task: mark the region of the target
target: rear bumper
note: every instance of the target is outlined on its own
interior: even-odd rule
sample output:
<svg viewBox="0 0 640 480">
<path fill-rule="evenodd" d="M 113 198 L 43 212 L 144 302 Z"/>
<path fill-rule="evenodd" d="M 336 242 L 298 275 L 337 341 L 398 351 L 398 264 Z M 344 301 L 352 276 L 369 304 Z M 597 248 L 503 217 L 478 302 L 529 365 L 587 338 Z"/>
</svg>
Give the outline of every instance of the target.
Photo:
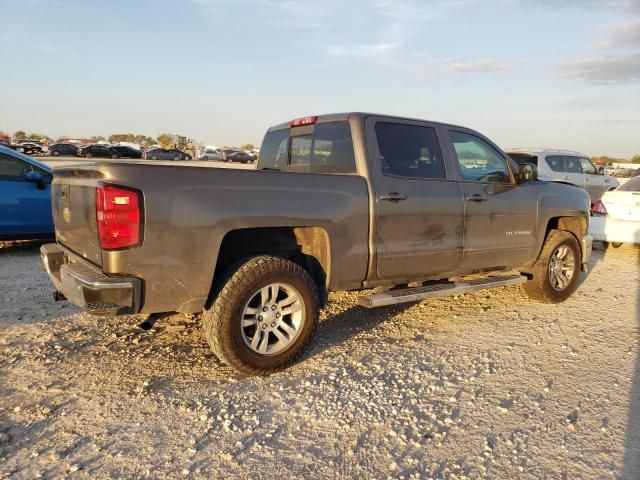
<svg viewBox="0 0 640 480">
<path fill-rule="evenodd" d="M 74 304 L 95 315 L 117 315 L 138 313 L 140 309 L 142 284 L 141 280 L 136 278 L 129 278 L 109 277 L 98 269 L 57 244 L 46 244 L 41 247 L 41 255 L 44 268 L 48 274 L 56 290 Z"/>
<path fill-rule="evenodd" d="M 640 222 L 616 219 L 607 215 L 597 215 L 590 218 L 589 234 L 593 236 L 594 240 L 601 241 L 627 243 L 635 243 L 640 244 Z"/>
</svg>

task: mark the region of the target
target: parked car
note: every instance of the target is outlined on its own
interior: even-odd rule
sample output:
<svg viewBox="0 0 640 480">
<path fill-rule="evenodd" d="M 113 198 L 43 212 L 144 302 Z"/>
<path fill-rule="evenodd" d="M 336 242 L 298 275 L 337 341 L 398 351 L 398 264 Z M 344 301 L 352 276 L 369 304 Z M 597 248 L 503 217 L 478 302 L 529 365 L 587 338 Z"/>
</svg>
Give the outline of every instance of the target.
<svg viewBox="0 0 640 480">
<path fill-rule="evenodd" d="M 51 210 L 51 189 L 52 171 L 50 167 L 26 155 L 0 145 L 0 239 L 9 240 L 44 238 L 54 238 L 54 228 Z"/>
<path fill-rule="evenodd" d="M 160 148 L 156 148 L 151 150 L 146 153 L 146 159 L 155 160 L 191 160 L 192 157 L 188 154 L 180 150 L 175 148 L 169 149 Z"/>
<path fill-rule="evenodd" d="M 119 154 L 121 158 L 129 158 L 138 159 L 142 158 L 142 153 L 141 151 L 128 146 L 117 145 L 117 146 L 110 147 Z"/>
<path fill-rule="evenodd" d="M 640 244 L 640 176 L 636 176 L 615 190 L 607 192 L 596 203 L 593 208 L 593 216 L 590 223 L 589 231 L 593 238 L 618 248 L 623 243 L 629 243 Z"/>
<path fill-rule="evenodd" d="M 229 162 L 250 163 L 254 162 L 256 158 L 252 155 L 245 152 L 236 152 L 226 156 L 226 161 Z"/>
<path fill-rule="evenodd" d="M 99 158 L 108 158 L 115 159 L 120 158 L 120 153 L 116 150 L 109 146 L 100 144 L 92 144 L 84 147 L 80 149 L 78 155 L 89 159 L 94 157 Z"/>
<path fill-rule="evenodd" d="M 219 151 L 207 149 L 202 152 L 200 156 L 200 160 L 207 161 L 211 160 L 218 161 L 223 160 L 223 156 L 222 155 Z"/>
<path fill-rule="evenodd" d="M 57 143 L 49 146 L 49 154 L 52 156 L 78 156 L 78 148 L 76 145 L 68 143 Z"/>
<path fill-rule="evenodd" d="M 52 202 L 58 243 L 43 246 L 41 252 L 46 271 L 59 294 L 94 315 L 150 314 L 149 323 L 168 312 L 201 313 L 205 336 L 218 359 L 245 373 L 267 373 L 289 366 L 306 348 L 318 323 L 319 309 L 328 302 L 328 291 L 378 289 L 360 296 L 360 304 L 369 308 L 470 292 L 478 289 L 523 284 L 528 295 L 542 302 L 557 303 L 567 299 L 579 286 L 580 269 L 585 270 L 591 253 L 589 198 L 585 190 L 554 182 L 537 181 L 534 164 L 515 165 L 503 151 L 481 134 L 463 127 L 391 116 L 351 113 L 304 117 L 268 129 L 256 170 L 220 169 L 201 163 L 189 168 L 141 162 L 107 162 L 56 170 Z M 485 276 L 464 277 L 482 271 Z"/>
<path fill-rule="evenodd" d="M 604 192 L 617 188 L 620 184 L 615 178 L 605 174 L 603 168 L 598 171 L 587 155 L 567 150 L 543 149 L 510 149 L 506 152 L 517 164 L 528 163 L 536 165 L 538 170 L 539 179 L 549 181 L 572 184 L 586 190 L 590 196 L 590 201 L 592 205 L 601 197 Z"/>
<path fill-rule="evenodd" d="M 27 155 L 40 155 L 44 154 L 45 148 L 41 145 L 37 143 L 25 141 L 15 145 L 9 145 L 9 148 Z"/>
</svg>

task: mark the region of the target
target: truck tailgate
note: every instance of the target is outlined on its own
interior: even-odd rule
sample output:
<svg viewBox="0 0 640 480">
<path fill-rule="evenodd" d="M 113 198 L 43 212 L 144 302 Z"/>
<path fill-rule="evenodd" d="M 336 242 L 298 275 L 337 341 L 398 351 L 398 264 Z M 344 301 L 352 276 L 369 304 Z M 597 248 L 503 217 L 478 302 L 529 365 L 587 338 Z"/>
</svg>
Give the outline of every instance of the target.
<svg viewBox="0 0 640 480">
<path fill-rule="evenodd" d="M 94 171 L 82 169 L 75 169 L 71 172 L 67 170 L 56 171 L 51 191 L 52 199 L 52 210 L 57 241 L 66 247 L 98 266 L 102 266 L 102 254 L 99 244 L 96 217 L 96 186 L 98 182 Z"/>
</svg>

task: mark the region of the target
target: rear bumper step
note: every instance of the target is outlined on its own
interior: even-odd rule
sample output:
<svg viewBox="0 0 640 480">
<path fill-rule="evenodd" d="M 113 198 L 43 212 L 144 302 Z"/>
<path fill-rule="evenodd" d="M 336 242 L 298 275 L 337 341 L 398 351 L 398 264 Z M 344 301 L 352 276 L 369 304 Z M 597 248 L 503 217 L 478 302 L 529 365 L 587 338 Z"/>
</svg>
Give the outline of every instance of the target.
<svg viewBox="0 0 640 480">
<path fill-rule="evenodd" d="M 95 315 L 116 315 L 137 313 L 140 307 L 141 291 L 141 281 L 136 278 L 121 278 L 109 277 L 99 270 L 75 258 L 75 263 L 67 262 L 65 256 L 71 258 L 71 254 L 56 244 L 48 244 L 41 247 L 41 255 L 44 267 L 56 289 L 54 296 L 58 300 L 67 299 L 72 303 Z"/>
<path fill-rule="evenodd" d="M 369 295 L 359 297 L 358 301 L 361 306 L 368 308 L 372 308 L 410 302 L 417 302 L 429 299 L 463 294 L 484 289 L 495 288 L 507 286 L 518 285 L 526 282 L 527 278 L 522 275 L 503 275 L 479 279 L 438 284 L 420 287 L 404 289 Z"/>
</svg>

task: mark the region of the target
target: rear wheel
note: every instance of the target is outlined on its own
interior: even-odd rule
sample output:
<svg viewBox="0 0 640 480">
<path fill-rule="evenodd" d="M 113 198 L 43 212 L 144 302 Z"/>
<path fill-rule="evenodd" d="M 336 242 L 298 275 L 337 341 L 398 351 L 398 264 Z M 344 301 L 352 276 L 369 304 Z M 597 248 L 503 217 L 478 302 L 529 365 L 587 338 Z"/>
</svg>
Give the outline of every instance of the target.
<svg viewBox="0 0 640 480">
<path fill-rule="evenodd" d="M 55 150 L 53 151 L 52 152 L 52 156 L 59 156 L 60 154 L 60 152 L 56 150 Z"/>
<path fill-rule="evenodd" d="M 297 360 L 310 341 L 318 321 L 319 303 L 317 288 L 308 273 L 300 266 L 284 258 L 269 256 L 258 256 L 249 259 L 231 268 L 222 282 L 216 298 L 211 308 L 205 311 L 203 317 L 204 332 L 211 348 L 221 361 L 241 372 L 249 374 L 265 374 L 285 368 Z"/>
<path fill-rule="evenodd" d="M 85 156 L 85 158 L 89 159 L 92 158 L 92 154 L 90 153 L 86 153 Z"/>
<path fill-rule="evenodd" d="M 558 303 L 564 301 L 577 289 L 579 278 L 581 253 L 578 241 L 571 233 L 559 230 L 550 230 L 539 257 L 530 272 L 533 278 L 524 285 L 525 290 L 529 297 L 545 303 Z"/>
</svg>

